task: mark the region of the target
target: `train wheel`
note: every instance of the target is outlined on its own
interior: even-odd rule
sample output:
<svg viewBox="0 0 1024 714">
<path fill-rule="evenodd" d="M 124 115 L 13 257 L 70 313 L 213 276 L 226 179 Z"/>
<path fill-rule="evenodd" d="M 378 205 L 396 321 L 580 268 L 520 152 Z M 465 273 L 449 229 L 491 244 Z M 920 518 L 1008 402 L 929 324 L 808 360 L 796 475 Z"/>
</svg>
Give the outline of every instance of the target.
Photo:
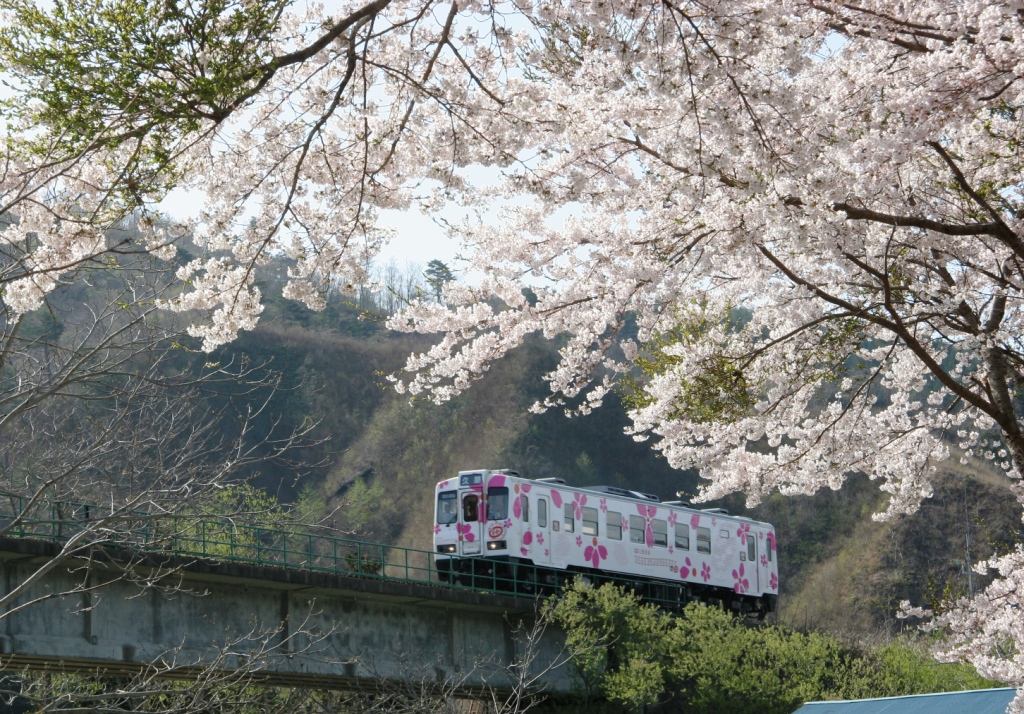
<svg viewBox="0 0 1024 714">
<path fill-rule="evenodd" d="M 756 602 L 756 607 L 753 614 L 756 616 L 757 620 L 763 622 L 768 614 L 768 607 L 767 603 L 763 598 L 759 598 Z"/>
</svg>

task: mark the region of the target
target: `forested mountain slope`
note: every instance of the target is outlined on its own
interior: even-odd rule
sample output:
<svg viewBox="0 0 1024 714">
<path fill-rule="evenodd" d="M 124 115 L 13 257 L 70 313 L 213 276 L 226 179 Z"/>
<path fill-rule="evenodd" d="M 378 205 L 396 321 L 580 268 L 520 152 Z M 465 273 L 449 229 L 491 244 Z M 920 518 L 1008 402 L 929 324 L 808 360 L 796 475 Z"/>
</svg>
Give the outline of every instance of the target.
<svg viewBox="0 0 1024 714">
<path fill-rule="evenodd" d="M 317 433 L 327 441 L 293 453 L 305 463 L 296 470 L 270 463 L 255 477 L 256 484 L 288 503 L 303 489 L 317 495 L 332 526 L 369 539 L 419 548 L 430 548 L 433 484 L 461 469 L 511 467 L 530 477 L 558 476 L 575 485 L 611 484 L 657 493 L 664 499 L 695 491 L 697 474 L 672 470 L 647 444 L 637 443 L 622 431 L 628 420 L 616 396 L 590 415 L 567 418 L 559 411 L 533 416 L 526 409 L 545 393 L 541 375 L 555 364 L 554 347 L 538 338 L 497 364 L 480 383 L 447 404 L 414 403 L 388 389 L 385 375 L 401 366 L 409 352 L 427 348 L 426 339 L 388 332 L 372 319 L 364 319 L 343 297 L 333 297 L 326 311 L 317 314 L 286 301 L 272 301 L 257 328 L 217 357 L 242 356 L 280 372 L 283 385 L 264 421 L 291 426 L 310 418 L 319 422 Z M 934 605 L 982 585 L 981 576 L 969 574 L 966 563 L 1008 549 L 1019 536 L 1019 523 L 1006 480 L 975 461 L 962 467 L 952 458 L 936 493 L 917 514 L 878 524 L 870 516 L 884 508 L 884 496 L 864 477 L 852 478 L 842 490 L 809 497 L 774 496 L 748 512 L 739 497 L 715 504 L 774 523 L 778 529 L 782 575 L 781 618 L 794 625 L 846 631 L 871 636 L 906 625 L 894 617 L 900 599 Z"/>
</svg>

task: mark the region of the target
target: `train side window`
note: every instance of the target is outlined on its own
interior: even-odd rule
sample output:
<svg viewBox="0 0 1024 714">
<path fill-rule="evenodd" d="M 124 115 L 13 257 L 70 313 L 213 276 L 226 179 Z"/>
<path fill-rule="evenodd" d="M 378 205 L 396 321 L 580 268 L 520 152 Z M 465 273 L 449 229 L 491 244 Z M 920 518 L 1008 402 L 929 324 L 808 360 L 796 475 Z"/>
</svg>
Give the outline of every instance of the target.
<svg viewBox="0 0 1024 714">
<path fill-rule="evenodd" d="M 645 543 L 645 526 L 643 517 L 635 515 L 631 515 L 629 520 L 630 530 L 630 542 L 637 543 Z"/>
<path fill-rule="evenodd" d="M 548 518 L 547 513 L 547 501 L 542 498 L 538 500 L 538 526 L 542 528 L 547 527 L 548 523 L 547 522 Z"/>
<path fill-rule="evenodd" d="M 772 562 L 773 556 L 772 542 L 770 539 L 766 544 L 766 557 L 768 562 Z"/>
<path fill-rule="evenodd" d="M 711 553 L 711 533 L 709 528 L 698 527 L 696 530 L 697 552 L 709 554 Z"/>
<path fill-rule="evenodd" d="M 526 494 L 522 494 L 519 498 L 520 498 L 521 509 L 522 513 L 522 521 L 525 523 L 529 523 L 529 498 Z"/>
<path fill-rule="evenodd" d="M 509 489 L 506 487 L 493 487 L 488 489 L 487 510 L 487 518 L 491 521 L 504 521 L 508 516 Z"/>
<path fill-rule="evenodd" d="M 608 511 L 606 514 L 606 524 L 607 538 L 614 540 L 622 540 L 622 520 L 621 513 L 612 511 Z"/>
<path fill-rule="evenodd" d="M 458 503 L 456 490 L 438 493 L 437 516 L 437 523 L 444 525 L 455 523 L 458 519 Z"/>
<path fill-rule="evenodd" d="M 754 537 L 748 536 L 747 543 L 747 561 L 756 561 L 756 541 Z"/>
<path fill-rule="evenodd" d="M 652 519 L 653 546 L 668 547 L 667 523 L 665 520 L 659 519 Z"/>
<path fill-rule="evenodd" d="M 574 505 L 570 503 L 566 503 L 564 506 L 564 532 L 570 533 L 574 531 Z"/>
<path fill-rule="evenodd" d="M 479 502 L 479 496 L 475 494 L 468 494 L 463 499 L 463 522 L 476 522 L 478 518 Z"/>
<path fill-rule="evenodd" d="M 676 549 L 685 550 L 690 550 L 689 537 L 689 525 L 685 524 L 677 523 L 675 525 L 675 545 Z"/>
<path fill-rule="evenodd" d="M 585 507 L 582 510 L 582 531 L 583 535 L 594 536 L 599 536 L 599 529 L 597 509 Z"/>
</svg>

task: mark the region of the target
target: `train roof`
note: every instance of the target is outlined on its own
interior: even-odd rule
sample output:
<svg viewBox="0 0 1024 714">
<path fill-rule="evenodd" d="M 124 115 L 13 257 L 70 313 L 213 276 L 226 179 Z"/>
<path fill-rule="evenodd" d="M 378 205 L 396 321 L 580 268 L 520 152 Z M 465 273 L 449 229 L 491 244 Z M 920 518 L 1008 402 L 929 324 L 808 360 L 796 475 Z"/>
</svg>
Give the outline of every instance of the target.
<svg viewBox="0 0 1024 714">
<path fill-rule="evenodd" d="M 522 480 L 549 486 L 555 485 L 564 486 L 568 489 L 600 495 L 613 495 L 619 498 L 646 504 L 657 503 L 664 506 L 683 509 L 696 513 L 719 515 L 726 518 L 760 524 L 772 527 L 770 523 L 760 521 L 744 516 L 732 514 L 721 508 L 714 508 L 702 509 L 681 501 L 672 501 L 662 502 L 657 495 L 611 486 L 604 485 L 579 487 L 566 484 L 563 478 L 550 478 L 532 479 L 524 477 L 517 471 L 510 469 L 471 469 L 457 472 L 459 476 L 473 474 L 500 474 L 515 477 Z"/>
<path fill-rule="evenodd" d="M 727 510 L 720 508 L 713 508 L 701 509 L 691 504 L 680 501 L 669 501 L 663 502 L 655 495 L 609 486 L 592 486 L 580 487 L 568 486 L 571 490 L 606 495 L 613 495 L 620 498 L 641 503 L 657 503 L 663 506 L 685 510 L 696 513 L 709 514 L 732 519 L 767 525 L 772 525 L 742 515 L 730 514 Z"/>
</svg>

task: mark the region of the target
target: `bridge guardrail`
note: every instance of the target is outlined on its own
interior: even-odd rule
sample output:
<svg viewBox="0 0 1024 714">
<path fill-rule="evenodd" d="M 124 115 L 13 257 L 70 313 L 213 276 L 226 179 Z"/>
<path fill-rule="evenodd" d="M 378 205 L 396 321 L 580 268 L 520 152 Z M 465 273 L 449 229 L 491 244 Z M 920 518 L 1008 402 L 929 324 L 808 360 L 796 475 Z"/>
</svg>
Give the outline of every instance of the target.
<svg viewBox="0 0 1024 714">
<path fill-rule="evenodd" d="M 335 536 L 238 523 L 225 519 L 154 515 L 144 511 L 113 511 L 93 503 L 62 501 L 35 505 L 32 516 L 26 515 L 24 499 L 12 494 L 0 494 L 0 535 L 64 542 L 101 522 L 116 520 L 119 528 L 100 528 L 90 541 L 141 551 L 219 561 L 328 573 L 532 598 L 555 594 L 579 573 L 489 558 L 460 558 L 458 572 L 438 565 L 436 552 Z M 641 595 L 645 601 L 675 611 L 688 601 L 685 583 L 652 582 L 606 574 L 583 576 L 598 584 L 610 582 Z"/>
</svg>

